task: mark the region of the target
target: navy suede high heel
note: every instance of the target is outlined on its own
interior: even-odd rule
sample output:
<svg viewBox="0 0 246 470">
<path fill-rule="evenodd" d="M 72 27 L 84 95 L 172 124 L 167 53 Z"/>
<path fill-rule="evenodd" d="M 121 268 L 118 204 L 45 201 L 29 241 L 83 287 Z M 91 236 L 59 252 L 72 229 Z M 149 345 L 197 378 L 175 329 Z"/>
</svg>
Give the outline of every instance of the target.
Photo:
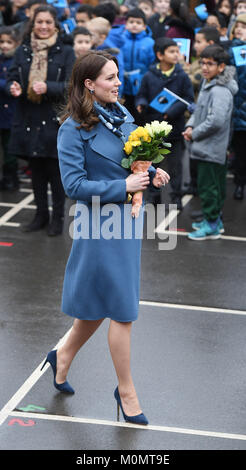
<svg viewBox="0 0 246 470">
<path fill-rule="evenodd" d="M 121 408 L 122 413 L 125 420 L 127 422 L 140 425 L 148 425 L 148 421 L 145 415 L 142 413 L 138 415 L 132 416 L 127 416 L 124 412 L 122 405 L 121 400 L 118 389 L 118 387 L 115 389 L 114 396 L 117 402 L 117 421 L 119 421 L 119 409 Z"/>
<path fill-rule="evenodd" d="M 47 362 L 48 363 L 50 364 L 53 371 L 54 377 L 54 384 L 55 388 L 62 392 L 72 394 L 76 393 L 75 392 L 74 390 L 67 381 L 64 382 L 60 384 L 57 383 L 55 379 L 56 377 L 57 369 L 56 364 L 57 366 L 57 350 L 53 350 L 49 352 L 45 361 L 41 368 L 41 370 L 43 369 Z"/>
</svg>

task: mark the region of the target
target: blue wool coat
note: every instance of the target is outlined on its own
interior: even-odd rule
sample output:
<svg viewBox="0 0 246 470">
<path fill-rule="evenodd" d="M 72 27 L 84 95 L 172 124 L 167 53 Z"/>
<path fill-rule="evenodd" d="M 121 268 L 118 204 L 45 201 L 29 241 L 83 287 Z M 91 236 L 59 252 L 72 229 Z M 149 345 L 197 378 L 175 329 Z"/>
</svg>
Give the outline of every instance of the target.
<svg viewBox="0 0 246 470">
<path fill-rule="evenodd" d="M 127 196 L 125 179 L 130 173 L 121 166 L 121 161 L 124 156 L 123 147 L 123 142 L 100 122 L 90 131 L 75 129 L 79 125 L 70 117 L 61 126 L 58 133 L 58 155 L 62 180 L 65 191 L 70 198 L 77 201 L 73 226 L 73 242 L 65 272 L 62 300 L 62 309 L 64 313 L 80 319 L 95 320 L 107 317 L 120 322 L 135 321 L 138 315 L 139 297 L 141 241 L 143 218 L 143 210 L 137 220 L 131 218 L 131 204 L 125 204 Z M 128 113 L 128 119 L 121 127 L 126 138 L 135 127 L 132 116 Z M 100 197 L 100 204 L 96 206 L 91 204 L 93 197 Z M 156 174 L 153 166 L 150 171 L 151 175 Z"/>
</svg>

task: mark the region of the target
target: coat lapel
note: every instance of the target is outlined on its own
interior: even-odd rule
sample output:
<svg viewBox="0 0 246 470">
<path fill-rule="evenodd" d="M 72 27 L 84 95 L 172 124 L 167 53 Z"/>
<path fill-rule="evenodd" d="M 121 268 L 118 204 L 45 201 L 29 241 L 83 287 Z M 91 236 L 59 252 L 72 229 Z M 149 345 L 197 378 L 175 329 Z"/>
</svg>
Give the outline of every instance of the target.
<svg viewBox="0 0 246 470">
<path fill-rule="evenodd" d="M 123 148 L 124 146 L 122 140 L 108 129 L 100 122 L 97 126 L 90 131 L 86 131 L 83 129 L 80 130 L 81 134 L 83 140 L 87 140 L 92 139 L 89 145 L 92 150 L 97 153 L 101 156 L 112 161 L 117 164 L 121 166 L 121 161 L 124 156 Z M 134 129 L 136 127 L 133 123 L 134 120 L 130 114 L 125 123 L 120 127 L 123 132 L 126 140 L 127 140 L 129 135 Z"/>
</svg>

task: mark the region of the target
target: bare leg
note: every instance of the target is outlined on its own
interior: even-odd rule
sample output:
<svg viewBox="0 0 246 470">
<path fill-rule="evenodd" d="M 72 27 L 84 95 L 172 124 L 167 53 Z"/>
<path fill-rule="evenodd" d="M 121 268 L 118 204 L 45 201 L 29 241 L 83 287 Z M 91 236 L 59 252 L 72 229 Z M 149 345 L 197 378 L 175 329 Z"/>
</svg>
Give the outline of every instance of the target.
<svg viewBox="0 0 246 470">
<path fill-rule="evenodd" d="M 140 414 L 143 411 L 141 411 L 133 381 L 131 374 L 130 363 L 130 350 L 131 330 L 132 322 L 123 323 L 112 320 L 111 319 L 108 334 L 108 338 L 110 350 L 119 383 L 118 388 L 123 408 L 126 415 L 133 416 Z"/>
<path fill-rule="evenodd" d="M 93 334 L 102 323 L 103 319 L 92 321 L 94 320 L 83 320 L 75 319 L 73 325 L 72 329 L 65 343 L 61 346 L 57 352 L 57 371 L 56 380 L 57 384 L 62 383 L 66 380 L 67 373 L 72 361 L 76 354 L 79 350 Z"/>
</svg>

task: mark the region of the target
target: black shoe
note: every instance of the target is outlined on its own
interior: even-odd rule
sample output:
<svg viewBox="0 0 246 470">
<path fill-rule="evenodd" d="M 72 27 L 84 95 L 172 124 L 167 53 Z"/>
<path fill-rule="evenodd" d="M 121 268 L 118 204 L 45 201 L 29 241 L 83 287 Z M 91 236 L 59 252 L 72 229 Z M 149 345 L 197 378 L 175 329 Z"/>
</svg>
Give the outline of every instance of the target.
<svg viewBox="0 0 246 470">
<path fill-rule="evenodd" d="M 234 199 L 237 200 L 242 200 L 244 197 L 244 186 L 240 185 L 239 185 L 237 186 L 236 187 L 234 193 Z"/>
<path fill-rule="evenodd" d="M 45 213 L 46 214 L 37 213 L 39 214 L 36 214 L 33 220 L 30 224 L 22 226 L 21 228 L 23 232 L 30 232 L 37 231 L 42 229 L 49 224 L 49 214 Z"/>
<path fill-rule="evenodd" d="M 64 221 L 63 217 L 54 217 L 49 225 L 47 232 L 48 236 L 54 236 L 62 234 Z"/>
</svg>

